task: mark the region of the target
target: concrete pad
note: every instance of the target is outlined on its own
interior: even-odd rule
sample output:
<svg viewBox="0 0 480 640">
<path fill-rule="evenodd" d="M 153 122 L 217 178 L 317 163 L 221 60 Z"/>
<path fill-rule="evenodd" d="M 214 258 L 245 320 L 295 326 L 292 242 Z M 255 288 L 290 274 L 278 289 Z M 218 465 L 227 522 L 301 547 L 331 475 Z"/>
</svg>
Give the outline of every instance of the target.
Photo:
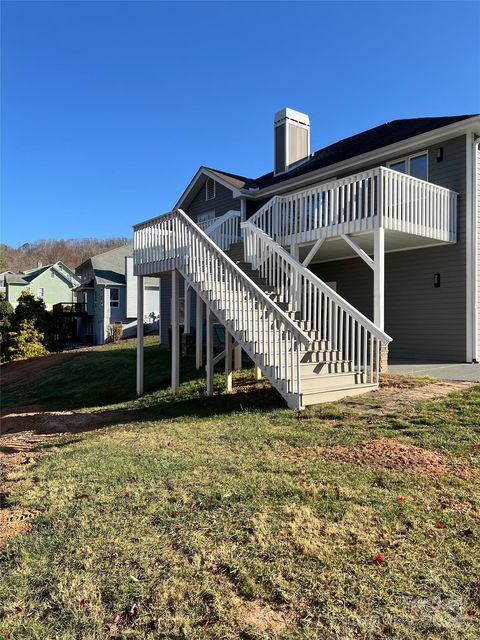
<svg viewBox="0 0 480 640">
<path fill-rule="evenodd" d="M 438 363 L 418 361 L 405 361 L 395 360 L 389 363 L 388 372 L 409 375 L 428 376 L 444 380 L 480 382 L 480 364 L 456 363 Z"/>
</svg>

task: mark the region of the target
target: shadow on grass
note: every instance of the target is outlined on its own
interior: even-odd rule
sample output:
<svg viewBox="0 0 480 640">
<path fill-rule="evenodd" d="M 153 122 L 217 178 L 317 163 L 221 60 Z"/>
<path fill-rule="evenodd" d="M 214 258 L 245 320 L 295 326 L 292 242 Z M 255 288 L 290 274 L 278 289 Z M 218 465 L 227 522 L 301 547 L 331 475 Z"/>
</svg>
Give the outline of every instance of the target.
<svg viewBox="0 0 480 640">
<path fill-rule="evenodd" d="M 155 344 L 147 344 L 144 351 L 145 373 L 145 393 L 141 398 L 136 398 L 136 362 L 135 345 L 122 346 L 83 354 L 71 361 L 59 364 L 5 388 L 3 395 L 3 406 L 7 413 L 20 414 L 4 417 L 3 433 L 8 435 L 28 430 L 38 434 L 79 433 L 94 430 L 110 424 L 181 418 L 199 418 L 247 410 L 265 411 L 285 406 L 280 396 L 267 383 L 256 383 L 253 378 L 253 368 L 234 373 L 234 393 L 225 395 L 223 375 L 216 374 L 214 397 L 205 396 L 205 370 L 196 371 L 193 357 L 186 357 L 181 359 L 181 386 L 179 396 L 173 397 L 170 392 L 170 375 L 171 353 Z M 83 413 L 48 413 L 57 411 L 79 412 Z"/>
</svg>

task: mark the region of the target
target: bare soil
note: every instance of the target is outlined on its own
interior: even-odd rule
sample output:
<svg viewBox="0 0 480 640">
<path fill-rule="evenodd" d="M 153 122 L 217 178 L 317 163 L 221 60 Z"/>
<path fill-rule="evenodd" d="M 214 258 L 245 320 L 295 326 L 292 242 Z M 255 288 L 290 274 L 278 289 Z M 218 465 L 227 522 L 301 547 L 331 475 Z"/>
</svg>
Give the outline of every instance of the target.
<svg viewBox="0 0 480 640">
<path fill-rule="evenodd" d="M 438 477 L 452 475 L 465 479 L 475 474 L 476 470 L 468 466 L 454 463 L 443 453 L 403 443 L 394 438 L 381 438 L 357 443 L 354 447 L 341 445 L 327 446 L 319 446 L 314 448 L 316 453 L 325 459 L 404 472 L 418 474 L 431 477 Z"/>
</svg>

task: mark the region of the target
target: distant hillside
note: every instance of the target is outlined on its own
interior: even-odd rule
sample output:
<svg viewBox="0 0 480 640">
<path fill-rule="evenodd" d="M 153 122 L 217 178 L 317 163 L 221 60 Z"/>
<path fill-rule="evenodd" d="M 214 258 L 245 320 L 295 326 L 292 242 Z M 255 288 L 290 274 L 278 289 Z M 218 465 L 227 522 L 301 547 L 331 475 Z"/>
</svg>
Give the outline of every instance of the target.
<svg viewBox="0 0 480 640">
<path fill-rule="evenodd" d="M 92 238 L 61 240 L 39 240 L 32 243 L 27 243 L 16 249 L 5 244 L 0 244 L 0 271 L 10 270 L 16 272 L 37 267 L 39 263 L 45 265 L 61 260 L 73 270 L 86 259 L 92 256 L 109 250 L 125 244 L 130 239 L 123 237 L 102 239 Z"/>
</svg>

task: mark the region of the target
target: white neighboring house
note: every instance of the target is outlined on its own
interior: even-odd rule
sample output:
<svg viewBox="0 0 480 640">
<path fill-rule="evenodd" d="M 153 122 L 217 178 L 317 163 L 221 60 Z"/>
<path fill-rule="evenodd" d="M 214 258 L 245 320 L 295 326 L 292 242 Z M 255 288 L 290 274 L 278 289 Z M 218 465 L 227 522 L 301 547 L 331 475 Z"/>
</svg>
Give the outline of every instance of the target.
<svg viewBox="0 0 480 640">
<path fill-rule="evenodd" d="M 84 342 L 102 344 L 107 340 L 110 325 L 121 324 L 127 336 L 129 329 L 135 336 L 137 316 L 137 278 L 133 276 L 133 243 L 129 242 L 125 245 L 89 258 L 75 269 L 82 283 L 76 288 L 77 302 L 85 304 L 85 317 L 79 318 L 78 335 Z M 159 279 L 151 277 L 145 284 L 145 300 L 143 318 L 144 323 L 154 328 L 158 325 L 160 313 Z"/>
</svg>

